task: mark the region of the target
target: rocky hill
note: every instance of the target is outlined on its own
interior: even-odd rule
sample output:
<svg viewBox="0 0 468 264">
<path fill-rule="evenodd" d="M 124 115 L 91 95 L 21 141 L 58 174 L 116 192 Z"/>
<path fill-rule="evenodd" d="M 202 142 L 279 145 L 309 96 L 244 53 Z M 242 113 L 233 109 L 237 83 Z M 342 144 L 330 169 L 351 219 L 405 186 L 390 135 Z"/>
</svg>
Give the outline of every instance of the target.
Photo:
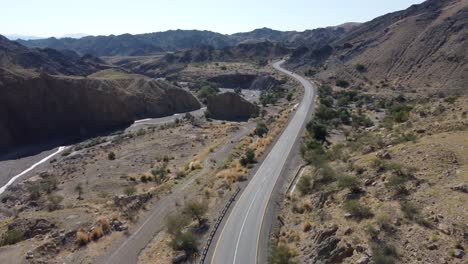
<svg viewBox="0 0 468 264">
<path fill-rule="evenodd" d="M 139 58 L 134 58 L 124 57 L 121 59 L 113 59 L 112 62 L 115 65 L 136 73 L 154 77 L 162 77 L 175 72 L 179 71 L 192 63 L 223 62 L 253 62 L 266 64 L 268 59 L 276 59 L 290 53 L 290 49 L 279 43 L 275 43 L 267 41 L 252 43 L 244 43 L 236 46 L 217 49 L 213 46 L 203 46 L 183 51 L 173 53 L 169 53 L 163 56 L 159 56 Z"/>
<path fill-rule="evenodd" d="M 403 89 L 407 88 L 429 90 L 464 91 L 467 83 L 468 69 L 466 62 L 467 53 L 466 44 L 468 17 L 468 2 L 461 0 L 430 0 L 421 4 L 412 6 L 405 10 L 385 15 L 363 24 L 353 29 L 342 38 L 325 47 L 319 49 L 309 48 L 298 49 L 289 62 L 292 67 L 319 67 L 323 65 L 327 65 L 328 73 L 319 77 L 326 78 L 340 76 L 355 80 L 359 82 L 371 80 L 381 82 L 386 86 Z"/>
<path fill-rule="evenodd" d="M 194 110 L 200 107 L 199 102 L 188 92 L 164 82 L 158 81 L 141 76 L 127 74 L 123 72 L 107 70 L 105 74 L 95 74 L 89 77 L 57 75 L 52 74 L 84 75 L 98 71 L 95 65 L 101 65 L 101 60 L 88 56 L 81 58 L 72 52 L 64 53 L 50 49 L 43 50 L 29 49 L 19 44 L 9 41 L 2 37 L 0 43 L 0 152 L 4 151 L 11 147 L 42 142 L 59 137 L 82 136 L 132 123 L 136 119 L 164 116 L 179 112 Z"/>
<path fill-rule="evenodd" d="M 91 54 L 95 56 L 137 56 L 158 54 L 164 51 L 175 51 L 194 48 L 202 46 L 211 46 L 216 49 L 221 49 L 226 47 L 235 46 L 242 43 L 261 42 L 265 41 L 282 42 L 288 45 L 296 46 L 303 45 L 320 46 L 335 40 L 341 37 L 355 25 L 353 24 L 347 24 L 347 25 L 309 30 L 303 32 L 289 31 L 279 31 L 266 28 L 258 29 L 250 32 L 225 35 L 209 31 L 189 30 L 172 30 L 168 31 L 133 35 L 129 34 L 104 36 L 89 36 L 78 39 L 68 38 L 57 39 L 53 38 L 34 40 L 19 40 L 20 43 L 31 48 L 41 48 L 66 49 L 73 50 L 80 54 Z"/>
<path fill-rule="evenodd" d="M 216 119 L 227 120 L 246 120 L 252 117 L 255 117 L 259 115 L 259 107 L 251 103 L 239 95 L 235 93 L 228 92 L 212 96 L 208 98 L 207 109 L 209 116 Z"/>
<path fill-rule="evenodd" d="M 44 71 L 52 74 L 75 75 L 85 76 L 102 69 L 111 68 L 103 61 L 90 55 L 82 57 L 75 52 L 70 50 L 61 50 L 61 51 L 48 48 L 44 49 L 30 49 L 16 42 L 11 41 L 0 35 L 0 67 L 9 68 L 21 68 L 34 71 Z"/>
</svg>

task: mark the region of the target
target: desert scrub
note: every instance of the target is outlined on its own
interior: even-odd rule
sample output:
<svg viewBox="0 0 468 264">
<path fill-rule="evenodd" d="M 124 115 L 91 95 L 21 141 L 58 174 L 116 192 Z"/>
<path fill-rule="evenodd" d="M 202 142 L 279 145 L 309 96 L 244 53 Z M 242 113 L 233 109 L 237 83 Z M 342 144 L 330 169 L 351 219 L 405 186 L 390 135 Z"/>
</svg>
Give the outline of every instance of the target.
<svg viewBox="0 0 468 264">
<path fill-rule="evenodd" d="M 342 79 L 336 81 L 336 86 L 343 87 L 341 88 L 346 88 L 350 86 L 348 85 L 350 85 L 348 81 L 344 80 L 340 80 Z"/>
<path fill-rule="evenodd" d="M 95 241 L 101 238 L 104 234 L 103 230 L 101 226 L 99 226 L 95 227 L 91 232 L 91 236 L 90 234 L 91 239 Z"/>
<path fill-rule="evenodd" d="M 355 177 L 353 176 L 346 175 L 338 178 L 337 183 L 337 187 L 340 189 L 348 189 L 352 192 L 358 192 L 360 188 L 360 184 L 359 180 Z"/>
<path fill-rule="evenodd" d="M 89 243 L 90 242 L 90 238 L 87 232 L 82 228 L 81 229 L 77 231 L 76 236 L 76 241 L 79 246 L 83 246 Z"/>
<path fill-rule="evenodd" d="M 244 156 L 242 156 L 240 160 L 240 164 L 244 167 L 246 167 L 250 164 L 252 164 L 256 162 L 255 157 L 255 151 L 253 149 L 249 148 L 247 148 L 247 149 Z"/>
<path fill-rule="evenodd" d="M 270 264 L 293 264 L 297 263 L 294 259 L 297 255 L 287 247 L 283 245 L 275 245 L 270 248 L 269 261 Z"/>
<path fill-rule="evenodd" d="M 124 190 L 125 195 L 130 196 L 134 195 L 136 192 L 136 188 L 133 186 L 127 186 Z"/>
<path fill-rule="evenodd" d="M 301 195 L 305 195 L 309 194 L 312 190 L 312 177 L 309 175 L 303 175 L 298 181 L 296 186 L 298 190 Z"/>
<path fill-rule="evenodd" d="M 374 263 L 379 264 L 390 264 L 397 263 L 398 261 L 398 254 L 396 248 L 392 245 L 386 243 L 386 242 L 381 241 L 379 242 L 375 242 L 371 247 L 371 248 L 373 255 Z"/>
<path fill-rule="evenodd" d="M 12 229 L 7 231 L 6 231 L 1 238 L 0 242 L 0 246 L 10 245 L 15 244 L 25 239 L 24 234 L 22 231 L 16 229 Z"/>
<path fill-rule="evenodd" d="M 359 220 L 366 218 L 371 218 L 373 215 L 370 208 L 366 206 L 361 204 L 359 200 L 355 199 L 351 199 L 353 200 L 348 200 L 344 202 L 343 207 L 344 210 Z"/>
<path fill-rule="evenodd" d="M 109 152 L 108 155 L 108 160 L 115 160 L 116 156 L 114 152 Z"/>
<path fill-rule="evenodd" d="M 269 130 L 264 122 L 258 122 L 256 126 L 255 131 L 254 131 L 257 136 L 262 137 L 266 134 L 267 134 Z"/>
<path fill-rule="evenodd" d="M 432 224 L 428 221 L 424 219 L 420 212 L 420 208 L 418 207 L 414 204 L 408 201 L 400 201 L 400 206 L 401 210 L 406 218 L 422 226 L 430 228 Z"/>
<path fill-rule="evenodd" d="M 64 197 L 60 195 L 52 194 L 47 197 L 47 208 L 49 211 L 53 211 L 57 210 L 61 208 L 60 203 L 63 201 Z"/>
</svg>

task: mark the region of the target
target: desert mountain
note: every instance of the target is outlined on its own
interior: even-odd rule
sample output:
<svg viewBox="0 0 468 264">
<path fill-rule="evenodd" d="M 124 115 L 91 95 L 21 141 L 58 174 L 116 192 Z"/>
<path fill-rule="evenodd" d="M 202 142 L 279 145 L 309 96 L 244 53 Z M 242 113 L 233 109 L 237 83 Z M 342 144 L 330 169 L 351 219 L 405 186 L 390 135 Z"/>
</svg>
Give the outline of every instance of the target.
<svg viewBox="0 0 468 264">
<path fill-rule="evenodd" d="M 202 46 L 187 50 L 173 53 L 169 53 L 163 56 L 158 56 L 142 58 L 134 57 L 124 57 L 120 59 L 113 59 L 112 63 L 129 71 L 153 77 L 165 77 L 182 69 L 191 63 L 218 62 L 243 62 L 247 61 L 254 62 L 265 62 L 269 59 L 279 58 L 290 53 L 290 49 L 279 43 L 275 43 L 267 41 L 252 43 L 245 43 L 234 46 L 226 47 L 218 49 L 212 46 Z"/>
<path fill-rule="evenodd" d="M 302 45 L 306 43 L 311 46 L 319 46 L 335 40 L 342 36 L 352 28 L 354 24 L 309 30 L 303 32 L 289 31 L 278 31 L 267 28 L 257 29 L 250 32 L 225 35 L 209 31 L 189 30 L 173 30 L 162 32 L 132 35 L 130 34 L 103 36 L 89 36 L 78 39 L 66 38 L 57 39 L 53 38 L 34 40 L 19 40 L 20 43 L 31 48 L 51 48 L 60 50 L 65 49 L 73 50 L 80 54 L 91 54 L 95 56 L 130 56 L 153 55 L 158 54 L 164 51 L 175 51 L 194 48 L 202 46 L 211 46 L 216 49 L 220 49 L 231 46 L 235 46 L 240 43 L 264 41 L 281 42 L 295 46 Z"/>
<path fill-rule="evenodd" d="M 82 57 L 75 52 L 70 50 L 61 50 L 61 51 L 48 48 L 44 49 L 30 49 L 16 42 L 11 41 L 0 35 L 0 67 L 9 68 L 23 68 L 29 70 L 44 71 L 51 74 L 74 75 L 84 76 L 105 68 L 109 68 L 111 66 L 105 65 L 104 61 L 90 55 Z"/>
<path fill-rule="evenodd" d="M 38 143 L 59 137 L 70 137 L 87 135 L 132 123 L 136 119 L 148 117 L 158 117 L 197 109 L 201 104 L 188 92 L 164 82 L 151 79 L 142 76 L 132 75 L 121 72 L 110 74 L 115 69 L 109 69 L 100 75 L 96 66 L 104 64 L 101 60 L 91 56 L 78 57 L 74 52 L 62 52 L 51 49 L 29 49 L 19 44 L 0 36 L 0 152 L 14 146 Z M 85 75 L 94 72 L 98 72 L 88 77 L 64 75 Z"/>
<path fill-rule="evenodd" d="M 392 13 L 377 18 L 353 29 L 342 38 L 327 46 L 318 49 L 308 48 L 302 48 L 295 51 L 289 62 L 291 66 L 302 67 L 318 66 L 325 63 L 329 67 L 328 76 L 347 76 L 351 79 L 372 80 L 380 80 L 394 87 L 409 88 L 439 89 L 444 87 L 453 91 L 466 89 L 468 72 L 466 40 L 468 35 L 468 1 L 460 0 L 430 0 L 421 4 L 412 6 L 406 10 Z M 358 71 L 356 65 L 361 65 Z"/>
</svg>

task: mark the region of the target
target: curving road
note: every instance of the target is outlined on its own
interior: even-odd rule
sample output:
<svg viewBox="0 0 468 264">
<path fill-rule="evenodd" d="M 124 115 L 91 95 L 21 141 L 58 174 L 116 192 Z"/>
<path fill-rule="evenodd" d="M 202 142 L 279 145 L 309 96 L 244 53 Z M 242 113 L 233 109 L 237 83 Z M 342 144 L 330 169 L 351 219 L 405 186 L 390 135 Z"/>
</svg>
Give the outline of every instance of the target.
<svg viewBox="0 0 468 264">
<path fill-rule="evenodd" d="M 211 264 L 250 264 L 257 263 L 259 242 L 263 220 L 271 194 L 284 166 L 296 140 L 301 134 L 307 119 L 307 117 L 312 108 L 314 96 L 314 89 L 311 83 L 304 78 L 282 68 L 281 65 L 284 61 L 279 61 L 273 65 L 275 69 L 284 73 L 298 80 L 305 87 L 304 96 L 296 112 L 283 132 L 245 189 L 232 210 L 217 241 L 213 254 Z"/>
</svg>

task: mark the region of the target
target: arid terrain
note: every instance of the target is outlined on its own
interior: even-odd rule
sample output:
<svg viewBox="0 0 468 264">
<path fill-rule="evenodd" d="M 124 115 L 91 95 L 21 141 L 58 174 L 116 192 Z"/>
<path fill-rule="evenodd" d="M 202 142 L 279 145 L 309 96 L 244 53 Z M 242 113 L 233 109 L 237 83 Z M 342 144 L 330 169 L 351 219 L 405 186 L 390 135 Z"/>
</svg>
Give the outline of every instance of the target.
<svg viewBox="0 0 468 264">
<path fill-rule="evenodd" d="M 300 263 L 448 263 L 467 263 L 468 237 L 468 135 L 467 55 L 468 2 L 464 0 L 428 0 L 404 10 L 386 14 L 364 23 L 351 23 L 302 31 L 280 31 L 267 28 L 232 34 L 193 30 L 174 30 L 152 33 L 41 39 L 12 41 L 0 35 L 0 263 L 78 263 L 82 264 L 171 263 L 217 263 L 215 255 L 234 257 L 225 261 L 237 263 L 250 255 L 239 246 L 244 226 L 254 222 L 259 226 L 246 238 L 257 246 L 251 257 L 259 263 L 285 264 Z M 217 248 L 222 239 L 235 244 L 235 253 Z M 271 185 L 270 196 L 258 197 L 251 183 L 263 190 Z M 239 234 L 221 235 L 229 225 L 239 225 Z M 293 125 L 295 134 L 291 142 L 282 140 Z M 245 215 L 234 209 L 240 202 L 247 203 Z M 275 154 L 279 157 L 275 162 L 279 169 L 264 161 Z M 262 216 L 249 222 L 251 208 Z M 280 150 L 274 148 L 282 142 L 290 142 Z M 257 199 L 265 199 L 265 208 L 257 203 Z M 261 184 L 256 181 L 260 176 L 265 178 Z"/>
</svg>

